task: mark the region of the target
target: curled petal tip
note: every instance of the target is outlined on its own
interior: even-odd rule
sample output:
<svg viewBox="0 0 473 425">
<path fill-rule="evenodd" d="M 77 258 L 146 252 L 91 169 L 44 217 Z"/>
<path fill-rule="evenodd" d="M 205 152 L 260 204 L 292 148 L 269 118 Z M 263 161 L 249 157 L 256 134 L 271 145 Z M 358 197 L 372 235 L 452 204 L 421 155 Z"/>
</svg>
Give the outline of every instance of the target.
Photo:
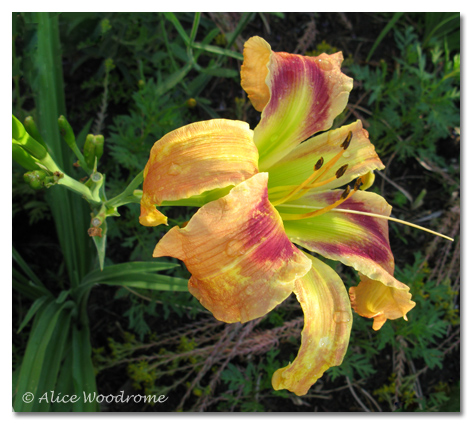
<svg viewBox="0 0 473 425">
<path fill-rule="evenodd" d="M 147 227 L 154 227 L 163 224 L 167 225 L 167 217 L 155 208 L 153 204 L 149 202 L 149 200 L 146 194 L 144 194 L 141 201 L 141 213 L 139 219 L 140 224 Z"/>
</svg>

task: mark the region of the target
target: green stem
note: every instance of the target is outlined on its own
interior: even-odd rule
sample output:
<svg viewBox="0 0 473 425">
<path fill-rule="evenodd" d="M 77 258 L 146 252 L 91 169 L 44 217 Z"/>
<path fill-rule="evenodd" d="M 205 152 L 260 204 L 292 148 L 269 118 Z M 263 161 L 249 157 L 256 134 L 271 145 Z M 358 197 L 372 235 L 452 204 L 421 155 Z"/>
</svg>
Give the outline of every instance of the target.
<svg viewBox="0 0 473 425">
<path fill-rule="evenodd" d="M 92 203 L 96 204 L 100 204 L 101 200 L 98 194 L 93 195 L 89 188 L 83 184 L 65 174 L 57 183 L 65 186 L 72 191 L 81 195 L 86 198 L 86 200 Z"/>
<path fill-rule="evenodd" d="M 133 202 L 133 198 L 137 198 L 133 196 L 133 191 L 141 185 L 143 181 L 143 171 L 141 171 L 132 181 L 128 186 L 122 193 L 104 203 L 107 208 L 113 208 Z"/>
</svg>

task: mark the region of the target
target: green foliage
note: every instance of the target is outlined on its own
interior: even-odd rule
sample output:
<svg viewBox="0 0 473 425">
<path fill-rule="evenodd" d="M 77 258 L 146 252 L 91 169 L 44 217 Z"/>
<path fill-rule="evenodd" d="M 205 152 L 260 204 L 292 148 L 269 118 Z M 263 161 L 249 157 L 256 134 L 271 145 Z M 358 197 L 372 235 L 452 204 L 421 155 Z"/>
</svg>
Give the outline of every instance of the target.
<svg viewBox="0 0 473 425">
<path fill-rule="evenodd" d="M 459 98 L 460 58 L 459 53 L 450 58 L 448 45 L 442 46 L 438 43 L 428 50 L 424 49 L 412 27 L 408 27 L 405 31 L 395 30 L 395 38 L 400 57 L 395 58 L 395 71 L 390 73 L 387 62 L 381 60 L 378 68 L 372 69 L 368 66 L 353 65 L 351 69 L 355 79 L 362 82 L 364 92 L 370 93 L 368 103 L 372 113 L 369 130 L 371 139 L 376 141 L 377 151 L 382 155 L 397 153 L 401 161 L 409 157 L 424 157 L 442 166 L 446 165 L 444 159 L 436 152 L 440 143 L 447 143 L 454 129 L 459 126 Z"/>
<path fill-rule="evenodd" d="M 214 81 L 238 82 L 238 61 L 243 58 L 236 45 L 244 28 L 258 16 L 269 30 L 266 14 L 243 13 L 230 31 L 201 13 L 89 13 L 15 14 L 13 33 L 13 108 L 18 119 L 33 115 L 55 159 L 77 180 L 95 166 L 95 154 L 83 170 L 71 168 L 80 157 L 89 130 L 105 135 L 105 149 L 99 164 L 105 185 L 96 190 L 116 197 L 108 212 L 91 208 L 79 197 L 56 186 L 54 195 L 35 192 L 23 183 L 18 166 L 14 164 L 13 217 L 27 216 L 30 225 L 52 218 L 57 226 L 63 262 L 49 266 L 27 262 L 14 250 L 13 287 L 20 307 L 15 309 L 19 335 L 14 341 L 13 403 L 16 410 L 97 410 L 99 405 L 29 405 L 21 400 L 22 391 L 42 392 L 54 390 L 68 395 L 96 390 L 95 374 L 111 372 L 126 363 L 126 372 L 136 390 L 151 395 L 190 389 L 189 400 L 200 402 L 209 396 L 219 400 L 214 409 L 222 411 L 265 411 L 282 401 L 293 402 L 296 398 L 285 391 L 274 392 L 270 379 L 275 370 L 283 366 L 282 346 L 240 355 L 229 337 L 223 353 L 212 350 L 227 335 L 220 324 L 200 335 L 200 324 L 181 328 L 178 337 L 170 331 L 164 344 L 161 335 L 154 332 L 157 322 L 172 328 L 177 320 L 204 318 L 204 309 L 187 291 L 188 273 L 174 260 L 163 262 L 149 261 L 160 231 L 138 226 L 139 198 L 133 195 L 153 143 L 171 130 L 196 120 L 220 116 L 208 93 Z M 418 36 L 412 28 L 398 29 L 403 14 L 389 15 L 387 27 L 373 47 L 378 54 L 390 31 L 394 32 L 398 55 L 380 62 L 377 68 L 347 64 L 368 95 L 370 135 L 382 155 L 397 153 L 399 158 L 425 157 L 443 167 L 448 165 L 438 153 L 439 144 L 448 143 L 459 122 L 459 82 L 460 56 L 449 53 L 458 48 L 459 14 L 426 14 L 420 22 L 424 34 Z M 342 365 L 329 369 L 318 385 L 298 406 L 330 386 L 363 380 L 380 403 L 398 411 L 459 411 L 459 383 L 437 382 L 424 399 L 415 392 L 417 376 L 411 365 L 440 372 L 446 360 L 442 343 L 449 329 L 459 325 L 457 295 L 448 279 L 437 283 L 428 279 L 430 271 L 418 253 L 413 264 L 396 269 L 396 277 L 410 286 L 417 307 L 408 314 L 409 321 L 389 321 L 376 333 L 368 320 L 355 316 L 349 349 Z M 112 302 L 123 306 L 121 324 L 128 330 L 108 337 L 106 347 L 92 348 L 90 332 L 99 332 L 88 324 L 90 290 L 100 292 L 104 285 L 118 287 Z M 104 270 L 100 270 L 87 232 L 91 211 L 96 219 L 100 212 L 114 216 L 101 228 L 108 239 L 94 237 Z M 283 307 L 270 313 L 255 332 L 286 326 L 296 311 Z M 73 143 L 69 133 L 62 143 L 56 122 L 66 107 L 73 127 L 84 129 Z M 161 207 L 173 225 L 187 221 L 194 211 Z M 236 117 L 242 120 L 250 103 L 232 92 Z M 322 41 L 309 54 L 339 50 L 333 40 Z M 299 347 L 298 331 L 283 339 L 294 353 Z M 405 367 L 406 372 L 382 370 L 379 359 Z M 409 199 L 396 191 L 394 204 L 403 208 Z M 64 93 L 58 57 L 62 56 L 67 85 Z M 421 192 L 409 207 L 413 210 L 421 205 L 425 192 Z M 92 306 L 107 317 L 108 310 Z M 257 346 L 264 341 L 252 335 Z M 205 369 L 209 361 L 215 362 L 210 370 Z"/>
</svg>

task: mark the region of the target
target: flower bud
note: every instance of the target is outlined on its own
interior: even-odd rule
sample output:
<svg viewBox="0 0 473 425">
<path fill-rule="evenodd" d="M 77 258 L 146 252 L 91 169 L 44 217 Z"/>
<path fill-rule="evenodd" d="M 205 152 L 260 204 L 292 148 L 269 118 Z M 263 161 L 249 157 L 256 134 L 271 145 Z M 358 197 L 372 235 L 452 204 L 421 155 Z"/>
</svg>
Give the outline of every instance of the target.
<svg viewBox="0 0 473 425">
<path fill-rule="evenodd" d="M 103 153 L 104 139 L 103 135 L 99 135 L 95 136 L 90 133 L 86 138 L 83 151 L 85 160 L 89 168 L 93 169 L 95 165 L 95 158 L 97 158 L 97 162 L 101 158 Z"/>
<path fill-rule="evenodd" d="M 42 170 L 33 170 L 35 171 L 31 171 L 24 174 L 24 181 L 29 184 L 30 187 L 36 190 L 40 189 L 44 187 L 45 180 L 47 176 L 46 172 Z"/>
<path fill-rule="evenodd" d="M 26 130 L 31 137 L 37 141 L 42 145 L 46 147 L 46 144 L 43 139 L 39 132 L 33 117 L 29 116 L 25 118 L 24 122 L 24 126 Z"/>
<path fill-rule="evenodd" d="M 76 142 L 75 136 L 72 128 L 66 118 L 62 115 L 58 118 L 58 123 L 61 135 L 64 139 L 70 148 L 74 150 L 77 147 Z"/>
<path fill-rule="evenodd" d="M 12 115 L 12 142 L 17 144 L 31 155 L 36 158 L 41 160 L 45 158 L 48 154 L 46 148 L 32 137 L 18 119 Z"/>
<path fill-rule="evenodd" d="M 34 158 L 19 145 L 16 143 L 12 143 L 12 157 L 14 161 L 27 170 L 35 170 L 40 168 L 36 162 L 36 159 Z"/>
</svg>

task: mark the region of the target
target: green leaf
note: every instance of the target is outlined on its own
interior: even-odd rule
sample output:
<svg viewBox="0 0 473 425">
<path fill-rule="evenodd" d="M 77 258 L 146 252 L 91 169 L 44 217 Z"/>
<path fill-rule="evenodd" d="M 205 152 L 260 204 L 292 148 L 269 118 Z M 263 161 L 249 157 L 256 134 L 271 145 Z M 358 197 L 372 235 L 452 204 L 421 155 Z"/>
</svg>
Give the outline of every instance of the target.
<svg viewBox="0 0 473 425">
<path fill-rule="evenodd" d="M 205 68 L 201 70 L 202 73 L 213 76 L 227 78 L 235 78 L 239 76 L 239 74 L 237 70 L 224 68 Z"/>
<path fill-rule="evenodd" d="M 227 49 L 212 45 L 205 45 L 201 43 L 197 42 L 196 42 L 192 44 L 192 48 L 199 49 L 203 50 L 207 52 L 219 55 L 231 57 L 239 60 L 243 60 L 243 56 L 241 53 L 228 49 Z"/>
<path fill-rule="evenodd" d="M 74 390 L 74 394 L 80 395 L 79 399 L 73 406 L 73 411 L 86 412 L 94 412 L 99 411 L 99 404 L 95 401 L 87 401 L 84 396 L 93 397 L 97 392 L 94 369 L 91 358 L 92 351 L 91 348 L 89 330 L 85 325 L 79 328 L 74 324 L 72 331 L 72 375 Z"/>
<path fill-rule="evenodd" d="M 171 89 L 183 80 L 187 74 L 192 68 L 192 64 L 188 62 L 185 66 L 173 73 L 163 82 L 159 84 L 156 94 L 157 96 L 161 96 Z"/>
<path fill-rule="evenodd" d="M 35 101 L 39 115 L 38 126 L 43 137 L 47 144 L 52 156 L 58 165 L 69 175 L 73 176 L 75 171 L 73 170 L 74 156 L 66 144 L 62 142 L 57 123 L 58 117 L 66 114 L 61 55 L 61 46 L 59 38 L 59 15 L 45 12 L 32 13 L 33 21 L 38 22 L 37 30 L 38 46 L 37 54 L 34 58 L 35 71 L 38 76 L 38 84 L 35 88 Z M 50 206 L 55 223 L 61 248 L 64 255 L 70 282 L 73 286 L 78 285 L 81 279 L 89 269 L 92 257 L 91 243 L 87 231 L 90 219 L 90 211 L 85 201 L 75 194 L 70 192 L 63 188 L 54 188 L 46 193 L 46 198 Z"/>
<path fill-rule="evenodd" d="M 42 394 L 56 389 L 57 378 L 62 365 L 68 337 L 70 337 L 70 324 L 72 316 L 70 311 L 62 310 L 55 329 L 45 354 L 35 402 L 34 411 L 50 411 L 52 406 L 51 404 L 43 402 L 41 403 L 37 403 Z M 67 406 L 69 411 L 71 406 Z M 57 390 L 55 394 L 59 394 Z"/>
<path fill-rule="evenodd" d="M 102 271 L 98 270 L 91 271 L 83 280 L 82 285 L 102 283 L 106 281 L 111 282 L 116 281 L 118 285 L 120 281 L 127 280 L 127 276 L 135 276 L 138 274 L 144 274 L 158 271 L 171 269 L 177 267 L 177 264 L 166 262 L 127 262 L 129 263 L 124 263 L 105 267 Z"/>
<path fill-rule="evenodd" d="M 45 358 L 47 348 L 57 324 L 60 315 L 63 309 L 73 307 L 74 303 L 71 301 L 58 305 L 53 299 L 46 307 L 36 314 L 35 320 L 28 341 L 20 372 L 14 405 L 15 412 L 24 412 L 31 411 L 35 407 L 35 403 L 26 403 L 22 398 L 27 392 L 31 393 L 36 397 Z"/>
<path fill-rule="evenodd" d="M 122 280 L 103 281 L 99 283 L 110 285 L 115 285 L 162 291 L 171 291 L 188 292 L 188 279 L 180 278 L 157 274 L 138 273 L 132 274 L 125 275 Z"/>
<path fill-rule="evenodd" d="M 35 300 L 35 301 L 31 306 L 22 322 L 19 327 L 17 333 L 20 333 L 23 329 L 26 326 L 36 313 L 46 301 L 51 299 L 49 296 L 45 295 L 41 297 Z"/>
<path fill-rule="evenodd" d="M 396 12 L 389 22 L 381 32 L 378 36 L 373 45 L 365 61 L 369 61 L 373 53 L 389 31 L 390 31 L 398 20 L 403 14 L 403 12 Z"/>
<path fill-rule="evenodd" d="M 172 23 L 187 46 L 191 45 L 190 44 L 190 39 L 186 32 L 173 12 L 164 12 L 166 19 Z"/>
</svg>

